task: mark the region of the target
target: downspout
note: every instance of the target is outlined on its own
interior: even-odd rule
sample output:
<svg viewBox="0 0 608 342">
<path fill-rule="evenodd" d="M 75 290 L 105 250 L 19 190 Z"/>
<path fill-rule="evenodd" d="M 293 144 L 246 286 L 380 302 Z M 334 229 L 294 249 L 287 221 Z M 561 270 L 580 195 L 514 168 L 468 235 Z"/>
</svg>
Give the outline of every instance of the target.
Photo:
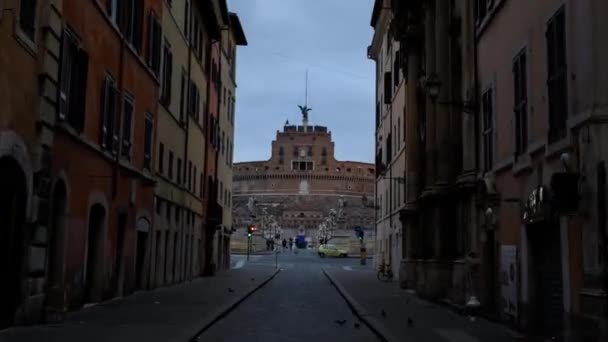
<svg viewBox="0 0 608 342">
<path fill-rule="evenodd" d="M 116 199 L 117 193 L 120 164 L 120 157 L 122 152 L 123 114 L 123 108 L 124 96 L 123 92 L 124 88 L 123 86 L 124 76 L 124 62 L 126 50 L 126 39 L 122 33 L 119 35 L 121 40 L 120 49 L 119 64 L 118 87 L 118 101 L 117 112 L 118 110 L 117 120 L 114 127 L 118 127 L 118 139 L 116 151 L 116 155 L 114 159 L 114 167 L 112 179 L 112 199 Z M 112 132 L 112 140 L 114 136 L 114 132 Z"/>
</svg>

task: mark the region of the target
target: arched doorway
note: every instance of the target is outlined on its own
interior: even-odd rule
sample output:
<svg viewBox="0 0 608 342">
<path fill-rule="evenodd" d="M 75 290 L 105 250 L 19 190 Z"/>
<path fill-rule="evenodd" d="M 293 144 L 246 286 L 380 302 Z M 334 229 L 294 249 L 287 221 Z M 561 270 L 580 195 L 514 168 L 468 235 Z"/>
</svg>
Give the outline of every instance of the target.
<svg viewBox="0 0 608 342">
<path fill-rule="evenodd" d="M 138 289 L 142 289 L 146 287 L 147 273 L 145 270 L 146 260 L 147 252 L 148 240 L 150 229 L 150 221 L 146 218 L 142 218 L 144 217 L 138 219 L 136 226 L 137 235 L 136 256 L 136 283 Z"/>
<path fill-rule="evenodd" d="M 102 289 L 101 284 L 103 269 L 104 228 L 106 219 L 106 209 L 100 204 L 94 204 L 90 210 L 88 226 L 86 262 L 84 293 L 84 302 L 95 302 L 101 300 L 101 295 Z"/>
<path fill-rule="evenodd" d="M 14 314 L 22 298 L 21 285 L 24 271 L 25 239 L 25 220 L 27 200 L 27 188 L 25 174 L 17 162 L 10 157 L 1 157 L 0 162 L 0 206 L 0 268 L 5 276 L 0 283 L 0 329 L 12 325 L 14 321 Z"/>
<path fill-rule="evenodd" d="M 51 225 L 49 233 L 47 268 L 47 283 L 48 287 L 47 298 L 47 307 L 61 310 L 63 304 L 63 283 L 64 271 L 63 266 L 65 263 L 64 257 L 65 249 L 65 235 L 67 196 L 66 186 L 63 180 L 58 180 L 52 193 L 51 212 Z"/>
</svg>

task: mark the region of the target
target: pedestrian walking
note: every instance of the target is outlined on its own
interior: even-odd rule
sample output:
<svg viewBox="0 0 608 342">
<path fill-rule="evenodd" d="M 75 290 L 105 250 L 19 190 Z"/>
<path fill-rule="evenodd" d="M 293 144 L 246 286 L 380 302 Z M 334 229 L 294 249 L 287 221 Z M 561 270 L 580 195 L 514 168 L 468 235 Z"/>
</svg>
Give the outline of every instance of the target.
<svg viewBox="0 0 608 342">
<path fill-rule="evenodd" d="M 293 238 L 289 238 L 289 249 L 292 250 L 293 250 Z"/>
<path fill-rule="evenodd" d="M 283 252 L 287 247 L 287 240 L 285 239 L 283 239 L 282 242 Z"/>
</svg>

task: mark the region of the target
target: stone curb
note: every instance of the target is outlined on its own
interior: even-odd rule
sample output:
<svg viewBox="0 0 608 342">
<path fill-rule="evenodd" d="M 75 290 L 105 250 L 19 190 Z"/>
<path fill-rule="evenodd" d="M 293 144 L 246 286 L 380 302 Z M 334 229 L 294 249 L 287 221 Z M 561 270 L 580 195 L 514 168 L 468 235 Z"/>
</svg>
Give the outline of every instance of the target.
<svg viewBox="0 0 608 342">
<path fill-rule="evenodd" d="M 363 322 L 384 342 L 398 342 L 399 340 L 376 318 L 367 312 L 359 302 L 354 299 L 338 281 L 334 279 L 330 272 L 323 268 L 323 272 L 325 275 L 334 286 L 347 303 L 355 315 Z"/>
<path fill-rule="evenodd" d="M 246 292 L 241 296 L 230 301 L 227 304 L 223 305 L 204 318 L 197 326 L 201 327 L 195 332 L 188 335 L 192 336 L 187 341 L 199 341 L 199 337 L 207 330 L 233 310 L 240 304 L 272 280 L 282 269 L 278 268 L 268 278 L 256 286 Z"/>
</svg>

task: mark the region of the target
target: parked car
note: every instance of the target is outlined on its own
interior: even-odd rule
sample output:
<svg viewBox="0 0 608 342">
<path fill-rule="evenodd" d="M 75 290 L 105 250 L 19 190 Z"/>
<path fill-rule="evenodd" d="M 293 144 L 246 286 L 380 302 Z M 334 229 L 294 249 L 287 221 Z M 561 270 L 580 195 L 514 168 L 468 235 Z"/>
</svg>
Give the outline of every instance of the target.
<svg viewBox="0 0 608 342">
<path fill-rule="evenodd" d="M 323 244 L 325 245 L 320 245 L 318 249 L 318 255 L 322 258 L 327 256 L 330 257 L 342 257 L 344 258 L 348 256 L 348 252 L 346 250 L 342 249 L 339 248 L 334 245 L 328 244 Z"/>
</svg>

